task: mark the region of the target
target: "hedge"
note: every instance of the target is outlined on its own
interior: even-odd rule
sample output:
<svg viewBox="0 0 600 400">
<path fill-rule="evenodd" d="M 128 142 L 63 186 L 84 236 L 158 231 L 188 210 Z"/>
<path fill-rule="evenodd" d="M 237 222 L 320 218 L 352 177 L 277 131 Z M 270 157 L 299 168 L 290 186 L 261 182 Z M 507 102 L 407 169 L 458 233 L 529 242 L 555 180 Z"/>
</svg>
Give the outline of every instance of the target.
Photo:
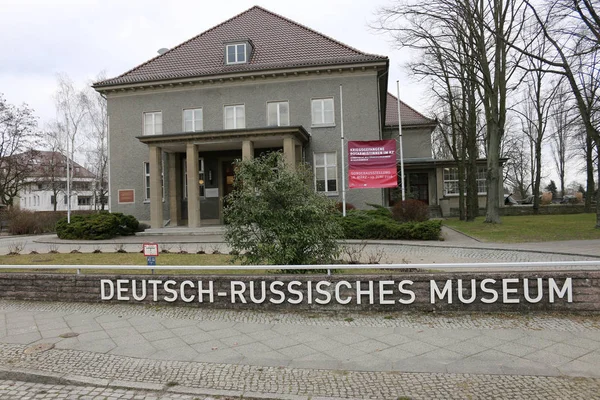
<svg viewBox="0 0 600 400">
<path fill-rule="evenodd" d="M 348 212 L 346 217 L 340 217 L 340 221 L 346 239 L 372 239 L 395 240 L 439 240 L 441 231 L 441 221 L 437 220 L 430 220 L 422 222 L 412 222 L 400 223 L 392 219 L 391 212 L 383 207 L 372 210 L 363 211 L 359 210 L 352 210 Z"/>
<path fill-rule="evenodd" d="M 67 217 L 63 218 L 57 222 L 56 227 L 57 236 L 61 239 L 77 240 L 81 239 L 88 240 L 96 240 L 109 239 L 118 236 L 134 235 L 139 227 L 139 223 L 136 218 L 130 215 L 125 215 L 121 213 L 114 213 L 100 212 L 102 213 L 83 215 L 72 215 L 70 223 L 67 223 Z"/>
</svg>

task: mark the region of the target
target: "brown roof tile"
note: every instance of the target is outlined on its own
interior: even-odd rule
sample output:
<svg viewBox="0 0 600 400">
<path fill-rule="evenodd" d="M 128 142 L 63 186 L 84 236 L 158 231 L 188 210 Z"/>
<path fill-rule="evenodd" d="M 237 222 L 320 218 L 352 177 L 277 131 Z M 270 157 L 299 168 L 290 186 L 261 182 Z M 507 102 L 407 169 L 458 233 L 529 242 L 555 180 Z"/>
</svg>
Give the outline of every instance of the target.
<svg viewBox="0 0 600 400">
<path fill-rule="evenodd" d="M 387 57 L 365 53 L 337 41 L 302 25 L 255 5 L 248 10 L 218 25 L 117 77 L 96 83 L 96 87 L 194 77 L 252 71 L 292 68 L 307 66 L 320 66 L 377 61 L 386 61 Z M 224 58 L 226 42 L 249 40 L 255 49 L 247 64 L 225 65 Z"/>
<path fill-rule="evenodd" d="M 436 123 L 435 120 L 426 117 L 402 101 L 400 101 L 400 108 L 402 125 L 431 125 Z M 393 94 L 387 93 L 386 111 L 385 126 L 398 126 L 398 108 L 397 103 L 398 99 Z"/>
<path fill-rule="evenodd" d="M 29 177 L 41 178 L 49 176 L 52 173 L 59 175 L 57 172 L 60 168 L 64 168 L 66 173 L 66 160 L 64 155 L 59 152 L 34 150 L 24 153 L 19 154 L 31 160 L 32 170 Z M 70 162 L 71 168 L 75 168 L 73 175 L 74 178 L 94 178 L 94 174 L 87 169 L 71 159 Z"/>
</svg>

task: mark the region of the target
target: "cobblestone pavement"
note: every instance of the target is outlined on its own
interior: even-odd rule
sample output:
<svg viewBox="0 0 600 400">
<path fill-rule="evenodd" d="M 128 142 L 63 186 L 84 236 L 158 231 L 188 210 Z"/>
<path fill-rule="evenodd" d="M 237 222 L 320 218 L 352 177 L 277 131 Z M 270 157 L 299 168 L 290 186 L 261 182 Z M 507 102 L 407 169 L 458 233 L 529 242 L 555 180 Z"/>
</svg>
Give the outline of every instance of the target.
<svg viewBox="0 0 600 400">
<path fill-rule="evenodd" d="M 147 387 L 161 389 L 150 393 L 136 392 L 142 398 L 182 398 L 164 392 L 183 394 L 191 392 L 195 393 L 193 398 L 204 399 L 206 395 L 210 395 L 249 399 L 259 398 L 268 399 L 386 399 L 408 398 L 413 399 L 561 399 L 598 399 L 600 392 L 600 379 L 587 378 L 474 374 L 374 372 L 282 368 L 203 363 L 155 361 L 116 356 L 106 359 L 82 352 L 62 352 L 54 350 L 47 353 L 64 353 L 58 359 L 52 357 L 56 367 L 70 365 L 72 370 L 89 378 L 65 373 L 64 379 L 69 380 L 71 375 L 76 380 L 89 381 L 88 387 L 95 383 L 97 390 L 118 398 L 110 387 Z M 63 385 L 54 388 L 64 397 L 40 397 L 44 398 L 75 398 L 76 393 L 81 394 L 82 389 L 71 385 Z M 17 358 L 23 349 L 18 346 L 3 347 L 2 352 L 7 351 Z M 11 392 L 0 380 L 0 398 L 11 398 L 2 396 L 4 390 Z M 17 368 L 18 362 L 9 363 L 11 368 Z M 35 391 L 40 387 L 36 385 L 29 390 Z"/>
<path fill-rule="evenodd" d="M 600 315 L 564 315 L 462 314 L 437 316 L 429 314 L 348 314 L 336 313 L 321 315 L 222 310 L 203 310 L 181 307 L 158 308 L 142 306 L 0 301 L 0 378 L 13 379 L 7 374 L 19 372 L 56 378 L 102 388 L 120 387 L 151 390 L 148 399 L 166 392 L 199 396 L 225 396 L 250 398 L 295 399 L 341 398 L 348 399 L 427 399 L 474 398 L 589 399 L 600 398 Z M 66 399 L 81 388 L 68 386 L 61 389 Z"/>
<path fill-rule="evenodd" d="M 0 380 L 0 399 L 7 400 L 24 400 L 67 399 L 89 400 L 93 399 L 130 400 L 204 400 L 215 399 L 212 397 L 202 397 L 182 394 L 155 392 L 106 387 L 66 385 L 57 385 L 38 383 L 9 380 Z"/>
</svg>

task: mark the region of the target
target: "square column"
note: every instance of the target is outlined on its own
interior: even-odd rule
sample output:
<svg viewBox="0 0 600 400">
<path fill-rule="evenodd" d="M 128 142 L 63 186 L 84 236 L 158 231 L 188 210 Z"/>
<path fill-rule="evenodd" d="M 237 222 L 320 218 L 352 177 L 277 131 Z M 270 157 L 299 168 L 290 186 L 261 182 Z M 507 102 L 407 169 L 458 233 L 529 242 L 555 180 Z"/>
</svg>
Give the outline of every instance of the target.
<svg viewBox="0 0 600 400">
<path fill-rule="evenodd" d="M 200 226 L 200 209 L 199 186 L 199 158 L 197 145 L 188 142 L 186 149 L 187 183 L 188 201 L 188 227 L 195 228 Z"/>
<path fill-rule="evenodd" d="M 254 158 L 254 144 L 253 142 L 248 140 L 244 140 L 242 143 L 242 161 L 251 160 Z"/>
<path fill-rule="evenodd" d="M 283 139 L 283 144 L 284 160 L 288 168 L 295 169 L 296 165 L 296 140 L 292 137 L 287 137 Z"/>
<path fill-rule="evenodd" d="M 162 150 L 159 146 L 149 145 L 150 189 L 150 204 L 151 224 L 151 228 L 155 229 L 163 227 L 163 219 L 162 176 Z"/>
<path fill-rule="evenodd" d="M 168 165 L 168 171 L 169 193 L 168 195 L 169 199 L 170 226 L 178 226 L 179 221 L 181 216 L 181 212 L 179 206 L 177 191 L 179 181 L 177 171 L 177 165 L 178 157 L 176 153 L 167 153 Z"/>
</svg>

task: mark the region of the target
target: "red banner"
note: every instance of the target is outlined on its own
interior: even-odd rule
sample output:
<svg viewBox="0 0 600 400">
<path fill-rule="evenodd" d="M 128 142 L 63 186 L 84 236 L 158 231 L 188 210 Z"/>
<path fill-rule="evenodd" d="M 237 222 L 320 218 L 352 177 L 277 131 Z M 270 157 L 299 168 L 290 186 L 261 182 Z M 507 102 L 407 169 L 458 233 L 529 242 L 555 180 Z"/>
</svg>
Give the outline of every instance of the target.
<svg viewBox="0 0 600 400">
<path fill-rule="evenodd" d="M 349 172 L 349 188 L 382 188 L 397 187 L 396 146 L 396 140 L 381 140 L 379 141 L 348 141 L 348 148 Z"/>
</svg>

